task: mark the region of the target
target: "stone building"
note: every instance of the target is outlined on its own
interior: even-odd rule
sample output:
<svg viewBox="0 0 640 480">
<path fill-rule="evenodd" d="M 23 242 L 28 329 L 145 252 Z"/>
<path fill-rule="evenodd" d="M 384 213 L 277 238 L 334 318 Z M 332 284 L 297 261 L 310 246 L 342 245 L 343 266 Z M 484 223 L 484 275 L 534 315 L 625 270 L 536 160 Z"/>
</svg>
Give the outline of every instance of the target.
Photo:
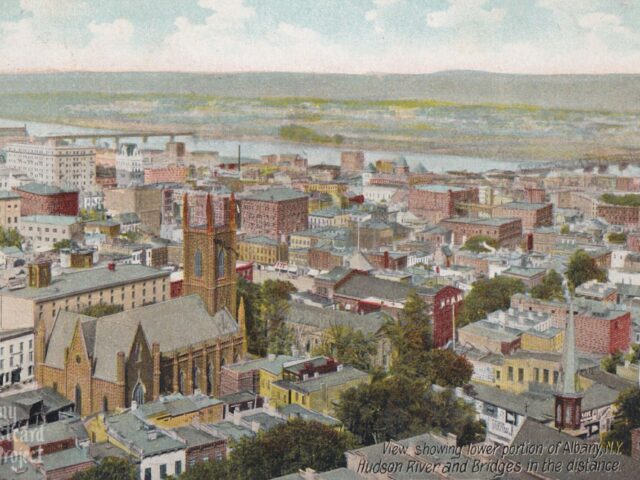
<svg viewBox="0 0 640 480">
<path fill-rule="evenodd" d="M 17 228 L 19 218 L 21 214 L 20 212 L 21 204 L 21 197 L 16 193 L 11 191 L 1 190 L 0 193 L 0 227 L 7 229 L 8 228 Z"/>
<path fill-rule="evenodd" d="M 522 240 L 522 223 L 520 219 L 516 218 L 483 218 L 462 217 L 446 219 L 440 222 L 440 226 L 451 232 L 452 236 L 452 242 L 456 245 L 462 245 L 470 238 L 476 236 L 485 236 L 491 238 L 497 242 L 498 246 L 502 247 L 513 248 L 519 245 Z"/>
<path fill-rule="evenodd" d="M 243 304 L 236 320 L 235 213 L 233 196 L 226 205 L 226 214 L 216 224 L 210 197 L 207 198 L 206 225 L 190 226 L 188 200 L 185 196 L 183 207 L 184 249 L 184 276 L 183 289 L 185 296 L 98 318 L 63 310 L 58 312 L 51 334 L 47 336 L 45 322 L 39 322 L 36 329 L 36 379 L 42 385 L 51 387 L 75 402 L 77 412 L 82 415 L 128 407 L 134 401 L 139 405 L 159 398 L 162 393 L 179 392 L 187 396 L 198 390 L 214 396 L 219 394 L 221 366 L 239 361 L 246 352 Z"/>
</svg>

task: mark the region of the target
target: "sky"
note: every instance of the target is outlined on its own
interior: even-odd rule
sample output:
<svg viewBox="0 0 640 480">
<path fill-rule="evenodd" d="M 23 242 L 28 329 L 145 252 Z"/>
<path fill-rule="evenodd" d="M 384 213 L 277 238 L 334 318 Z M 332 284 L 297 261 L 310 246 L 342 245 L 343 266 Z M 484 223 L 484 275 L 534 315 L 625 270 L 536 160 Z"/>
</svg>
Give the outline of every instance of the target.
<svg viewBox="0 0 640 480">
<path fill-rule="evenodd" d="M 278 71 L 336 73 L 428 73 L 446 70 L 480 70 L 509 73 L 555 74 L 560 73 L 640 73 L 640 0 L 0 0 L 0 72 L 65 71 L 188 71 L 201 72 Z"/>
</svg>

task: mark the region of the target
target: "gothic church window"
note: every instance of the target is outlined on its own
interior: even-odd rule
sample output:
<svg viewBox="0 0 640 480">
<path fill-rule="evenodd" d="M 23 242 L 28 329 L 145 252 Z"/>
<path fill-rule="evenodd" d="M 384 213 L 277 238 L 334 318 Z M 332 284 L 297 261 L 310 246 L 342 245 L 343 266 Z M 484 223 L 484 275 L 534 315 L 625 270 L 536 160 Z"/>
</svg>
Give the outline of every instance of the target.
<svg viewBox="0 0 640 480">
<path fill-rule="evenodd" d="M 216 269 L 216 274 L 217 278 L 219 278 L 224 277 L 225 273 L 225 252 L 223 247 L 220 247 L 219 252 L 218 250 Z"/>
<path fill-rule="evenodd" d="M 134 388 L 133 393 L 132 399 L 139 405 L 145 404 L 144 403 L 144 388 L 143 386 L 139 381 Z"/>
<path fill-rule="evenodd" d="M 200 250 L 198 249 L 195 254 L 194 263 L 194 273 L 197 278 L 203 277 L 202 276 L 202 254 Z"/>
</svg>

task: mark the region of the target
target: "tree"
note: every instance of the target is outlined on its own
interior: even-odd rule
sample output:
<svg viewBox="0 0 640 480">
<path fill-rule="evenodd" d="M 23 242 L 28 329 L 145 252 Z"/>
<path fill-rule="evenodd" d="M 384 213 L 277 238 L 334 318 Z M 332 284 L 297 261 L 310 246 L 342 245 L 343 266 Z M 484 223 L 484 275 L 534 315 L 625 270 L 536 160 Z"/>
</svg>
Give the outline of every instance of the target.
<svg viewBox="0 0 640 480">
<path fill-rule="evenodd" d="M 138 480 L 135 464 L 126 459 L 114 457 L 106 457 L 99 464 L 85 471 L 77 473 L 73 476 L 73 480 Z"/>
<path fill-rule="evenodd" d="M 636 386 L 621 392 L 615 404 L 618 413 L 610 431 L 606 435 L 606 442 L 622 442 L 622 449 L 624 454 L 631 454 L 631 430 L 640 426 L 640 388 Z"/>
<path fill-rule="evenodd" d="M 470 292 L 466 297 L 457 317 L 457 328 L 461 327 L 479 320 L 485 318 L 488 313 L 498 310 L 503 310 L 509 307 L 511 297 L 517 293 L 524 293 L 525 287 L 523 283 L 519 280 L 503 276 L 497 276 L 492 279 L 482 279 L 475 282 Z"/>
<path fill-rule="evenodd" d="M 424 378 L 429 384 L 435 384 L 446 387 L 459 387 L 469 382 L 473 373 L 473 365 L 463 356 L 457 354 L 451 350 L 443 349 L 433 349 L 422 355 L 417 372 L 418 376 Z"/>
<path fill-rule="evenodd" d="M 607 239 L 609 243 L 618 244 L 622 244 L 626 243 L 627 237 L 626 233 L 620 233 L 612 232 L 608 234 Z"/>
<path fill-rule="evenodd" d="M 385 331 L 391 342 L 393 350 L 393 357 L 392 368 L 395 373 L 403 373 L 408 375 L 414 373 L 420 360 L 420 355 L 432 348 L 432 339 L 429 309 L 426 302 L 413 290 L 407 297 L 405 304 L 396 322 L 391 321 L 385 327 Z"/>
<path fill-rule="evenodd" d="M 533 287 L 530 292 L 533 297 L 545 300 L 561 300 L 564 298 L 563 285 L 563 277 L 553 269 L 550 269 L 544 277 L 541 283 Z"/>
<path fill-rule="evenodd" d="M 80 312 L 85 315 L 97 318 L 121 312 L 125 309 L 122 305 L 114 304 L 107 304 L 102 302 L 87 307 Z"/>
<path fill-rule="evenodd" d="M 68 249 L 71 247 L 72 243 L 70 239 L 61 239 L 63 240 L 58 241 L 53 244 L 53 249 L 57 252 L 58 252 L 63 249 Z"/>
<path fill-rule="evenodd" d="M 624 364 L 624 360 L 622 352 L 617 351 L 612 354 L 602 359 L 601 364 L 602 369 L 609 373 L 616 374 L 616 366 Z"/>
<path fill-rule="evenodd" d="M 571 288 L 575 288 L 580 285 L 590 280 L 596 280 L 600 282 L 605 282 L 607 279 L 607 272 L 597 266 L 596 262 L 588 253 L 581 249 L 574 252 L 570 258 L 568 268 L 566 274 Z"/>
<path fill-rule="evenodd" d="M 281 355 L 292 355 L 292 348 L 295 342 L 295 337 L 292 330 L 285 324 L 281 323 L 280 325 L 270 330 L 268 340 L 268 352 L 272 354 Z"/>
<path fill-rule="evenodd" d="M 266 341 L 265 330 L 261 324 L 260 314 L 261 296 L 261 290 L 260 285 L 246 280 L 243 276 L 238 276 L 237 286 L 238 300 L 243 299 L 245 308 L 245 319 L 247 335 L 248 349 L 249 352 L 258 356 L 265 356 L 267 353 L 267 345 Z"/>
<path fill-rule="evenodd" d="M 233 445 L 233 449 L 226 460 L 216 462 L 210 461 L 190 469 L 180 478 L 184 480 L 201 480 L 214 478 L 218 480 L 267 480 L 310 468 L 317 471 L 326 471 L 345 466 L 344 452 L 355 446 L 353 438 L 349 433 L 341 432 L 318 422 L 295 419 L 260 433 L 254 438 L 246 437 Z"/>
<path fill-rule="evenodd" d="M 0 246 L 1 248 L 13 246 L 21 249 L 24 241 L 24 237 L 15 229 L 10 228 L 6 229 L 0 226 Z"/>
<path fill-rule="evenodd" d="M 631 347 L 631 351 L 625 356 L 625 360 L 631 363 L 636 364 L 640 361 L 640 344 L 632 344 Z"/>
<path fill-rule="evenodd" d="M 563 224 L 560 229 L 560 232 L 562 235 L 566 235 L 570 233 L 570 228 L 568 224 Z"/>
<path fill-rule="evenodd" d="M 475 428 L 465 427 L 466 423 L 475 423 L 475 413 L 473 408 L 456 398 L 450 390 L 436 392 L 424 381 L 411 379 L 403 376 L 392 376 L 374 382 L 349 389 L 342 393 L 340 401 L 336 408 L 337 416 L 349 431 L 353 433 L 363 445 L 369 445 L 393 439 L 397 440 L 433 430 L 462 435 L 465 429 L 475 431 Z"/>
<path fill-rule="evenodd" d="M 467 250 L 478 253 L 487 252 L 491 251 L 491 247 L 492 248 L 496 249 L 498 245 L 496 240 L 490 237 L 483 235 L 478 235 L 469 238 L 461 248 L 463 250 Z M 490 248 L 486 248 L 485 243 Z"/>
<path fill-rule="evenodd" d="M 374 336 L 365 334 L 361 331 L 346 326 L 334 325 L 326 333 L 322 343 L 313 351 L 313 355 L 317 355 L 333 357 L 343 363 L 351 365 L 360 370 L 368 371 L 372 371 L 372 358 L 375 354 L 377 350 L 377 342 Z"/>
<path fill-rule="evenodd" d="M 124 234 L 124 236 L 129 242 L 134 243 L 138 242 L 142 236 L 142 234 L 141 233 L 134 230 L 130 230 Z"/>
</svg>

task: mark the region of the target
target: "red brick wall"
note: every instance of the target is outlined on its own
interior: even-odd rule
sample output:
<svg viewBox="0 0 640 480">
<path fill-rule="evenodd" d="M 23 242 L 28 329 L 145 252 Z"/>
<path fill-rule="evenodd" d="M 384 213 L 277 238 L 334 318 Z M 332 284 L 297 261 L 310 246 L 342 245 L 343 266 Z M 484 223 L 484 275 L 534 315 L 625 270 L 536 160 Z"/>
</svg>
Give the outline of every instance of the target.
<svg viewBox="0 0 640 480">
<path fill-rule="evenodd" d="M 68 480 L 72 478 L 76 473 L 86 471 L 94 466 L 93 460 L 88 462 L 68 467 L 55 470 L 51 470 L 46 472 L 46 480 Z"/>
<path fill-rule="evenodd" d="M 436 294 L 433 300 L 432 311 L 432 331 L 434 347 L 438 348 L 443 346 L 453 338 L 453 323 L 454 305 L 456 317 L 462 307 L 463 301 L 457 299 L 458 296 L 462 297 L 462 291 L 454 287 L 446 286 L 439 290 Z M 442 302 L 445 303 L 443 307 Z"/>
<path fill-rule="evenodd" d="M 631 226 L 634 227 L 638 225 L 640 221 L 640 207 L 609 205 L 598 205 L 596 208 L 596 215 L 601 218 L 605 219 L 610 224 Z"/>
<path fill-rule="evenodd" d="M 167 183 L 184 183 L 188 174 L 188 168 L 184 167 L 170 166 L 172 167 L 154 168 L 144 169 L 144 184 Z"/>
<path fill-rule="evenodd" d="M 63 192 L 58 194 L 46 195 L 39 195 L 23 191 L 16 189 L 17 193 L 21 196 L 21 216 L 40 215 L 62 215 L 77 216 L 79 209 L 79 196 L 78 192 Z"/>
<path fill-rule="evenodd" d="M 214 461 L 221 456 L 222 458 L 226 458 L 226 440 L 222 440 L 209 444 L 187 449 L 186 454 L 187 471 L 191 465 L 207 461 Z"/>
<path fill-rule="evenodd" d="M 408 208 L 411 212 L 420 217 L 426 218 L 430 216 L 433 211 L 439 212 L 445 218 L 456 215 L 455 202 L 478 203 L 479 199 L 478 189 L 471 189 L 458 191 L 436 192 L 414 188 L 411 188 L 409 192 Z"/>
<path fill-rule="evenodd" d="M 577 349 L 583 352 L 603 354 L 609 354 L 619 351 L 624 351 L 629 348 L 630 338 L 631 318 L 629 312 L 620 312 L 620 316 L 613 320 L 605 319 L 584 313 L 581 313 L 575 316 L 576 338 Z"/>
<path fill-rule="evenodd" d="M 308 227 L 308 197 L 302 197 L 302 198 L 278 202 L 260 201 L 248 199 L 241 200 L 242 224 L 242 228 L 247 234 L 262 235 L 278 240 L 283 236 L 287 236 L 294 232 L 307 229 Z"/>
</svg>

